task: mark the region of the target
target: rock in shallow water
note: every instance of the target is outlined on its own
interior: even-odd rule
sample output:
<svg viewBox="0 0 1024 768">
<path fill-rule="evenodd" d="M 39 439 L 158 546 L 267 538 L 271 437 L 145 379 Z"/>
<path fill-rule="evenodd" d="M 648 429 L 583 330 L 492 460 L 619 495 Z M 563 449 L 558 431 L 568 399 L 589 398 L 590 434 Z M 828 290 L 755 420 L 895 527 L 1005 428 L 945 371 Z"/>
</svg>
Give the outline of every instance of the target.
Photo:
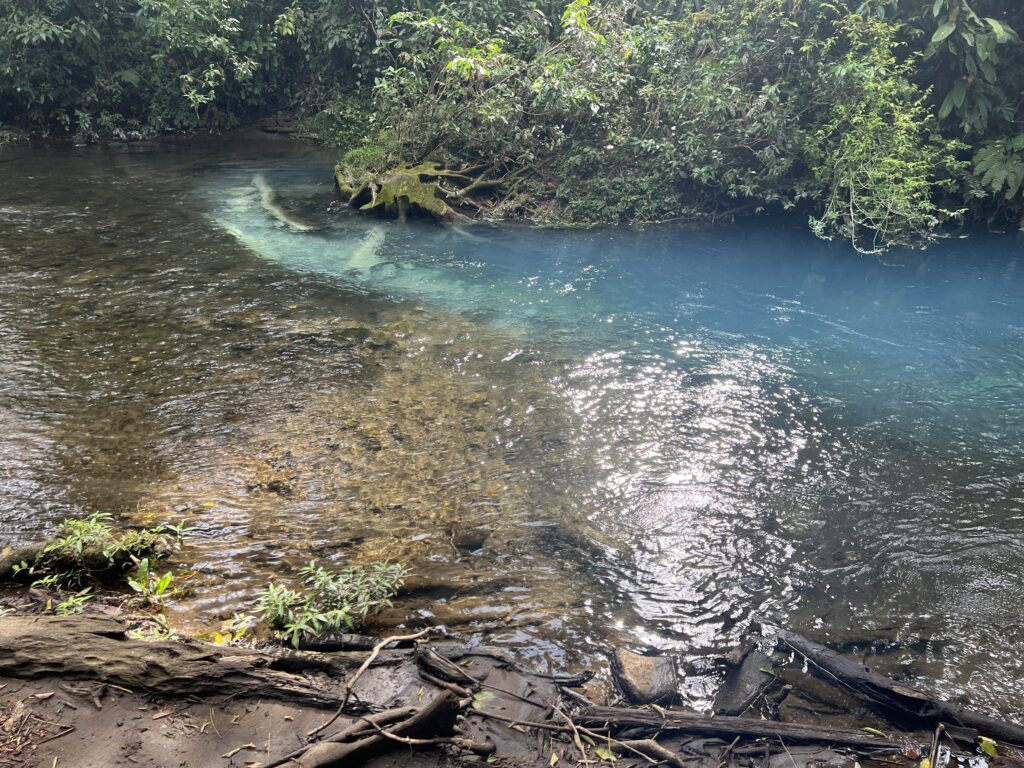
<svg viewBox="0 0 1024 768">
<path fill-rule="evenodd" d="M 737 650 L 726 661 L 726 677 L 714 700 L 714 710 L 716 714 L 735 716 L 745 713 L 774 681 L 774 676 L 765 671 L 773 666 L 771 656 L 755 644 L 749 643 Z"/>
<path fill-rule="evenodd" d="M 617 686 L 629 701 L 637 704 L 668 703 L 677 695 L 678 683 L 678 676 L 675 659 L 669 656 L 646 656 L 617 648 L 611 656 L 611 669 Z"/>
</svg>

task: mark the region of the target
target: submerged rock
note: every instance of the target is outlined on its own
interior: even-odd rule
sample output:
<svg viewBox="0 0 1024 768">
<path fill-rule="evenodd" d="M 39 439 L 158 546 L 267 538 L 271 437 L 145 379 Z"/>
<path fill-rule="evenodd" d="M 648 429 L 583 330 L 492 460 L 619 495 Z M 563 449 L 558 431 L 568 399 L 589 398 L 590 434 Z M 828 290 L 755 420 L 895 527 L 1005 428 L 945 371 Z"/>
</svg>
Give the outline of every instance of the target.
<svg viewBox="0 0 1024 768">
<path fill-rule="evenodd" d="M 775 676 L 765 671 L 772 668 L 771 656 L 755 644 L 750 643 L 740 648 L 726 660 L 726 677 L 714 700 L 714 713 L 735 716 L 745 713 L 775 680 Z"/>
<path fill-rule="evenodd" d="M 616 685 L 629 701 L 637 704 L 668 703 L 676 696 L 678 688 L 678 675 L 675 659 L 670 656 L 646 656 L 622 649 L 616 649 L 611 658 L 611 668 Z"/>
</svg>

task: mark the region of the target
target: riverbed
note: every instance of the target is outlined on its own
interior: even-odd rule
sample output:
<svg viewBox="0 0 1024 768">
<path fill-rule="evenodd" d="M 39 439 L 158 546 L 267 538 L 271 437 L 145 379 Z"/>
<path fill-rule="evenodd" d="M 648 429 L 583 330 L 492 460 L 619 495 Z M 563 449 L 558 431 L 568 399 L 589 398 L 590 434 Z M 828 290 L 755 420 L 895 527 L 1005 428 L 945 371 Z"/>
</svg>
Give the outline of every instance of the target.
<svg viewBox="0 0 1024 768">
<path fill-rule="evenodd" d="M 270 580 L 290 581 L 309 559 L 340 563 L 401 559 L 412 571 L 408 587 L 382 624 L 442 623 L 462 636 L 508 647 L 544 669 L 591 664 L 615 643 L 677 650 L 691 663 L 682 694 L 705 707 L 718 679 L 710 660 L 733 645 L 752 619 L 769 620 L 852 649 L 874 648 L 876 666 L 981 708 L 1020 718 L 1024 666 L 1024 291 L 1021 238 L 980 233 L 949 239 L 927 253 L 898 253 L 879 259 L 814 239 L 797 219 L 763 219 L 716 228 L 556 231 L 517 226 L 456 228 L 370 220 L 336 204 L 331 184 L 332 154 L 296 143 L 227 139 L 110 148 L 22 147 L 0 149 L 0 545 L 35 541 L 64 517 L 108 510 L 130 525 L 185 520 L 192 528 L 174 566 L 188 592 L 170 607 L 171 622 L 185 631 L 208 631 L 251 608 L 257 591 Z"/>
</svg>

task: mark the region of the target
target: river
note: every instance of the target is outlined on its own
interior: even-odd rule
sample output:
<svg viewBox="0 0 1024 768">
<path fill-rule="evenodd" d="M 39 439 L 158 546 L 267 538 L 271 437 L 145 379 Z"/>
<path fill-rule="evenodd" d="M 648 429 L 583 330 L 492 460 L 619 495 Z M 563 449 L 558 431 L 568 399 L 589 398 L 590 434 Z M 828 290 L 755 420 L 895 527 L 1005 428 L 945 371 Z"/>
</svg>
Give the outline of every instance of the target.
<svg viewBox="0 0 1024 768">
<path fill-rule="evenodd" d="M 874 646 L 873 663 L 900 677 L 1004 715 L 1024 715 L 1024 278 L 1020 237 L 979 234 L 948 240 L 930 251 L 873 258 L 813 238 L 800 220 L 764 219 L 716 228 L 562 231 L 515 226 L 456 229 L 367 219 L 335 203 L 327 152 L 286 142 L 231 139 L 111 148 L 15 147 L 0 152 L 0 545 L 34 541 L 65 516 L 108 510 L 130 525 L 185 520 L 193 527 L 174 565 L 189 591 L 170 607 L 172 624 L 204 632 L 251 606 L 257 590 L 271 579 L 288 581 L 311 558 L 337 563 L 399 558 L 412 570 L 408 589 L 381 621 L 443 623 L 462 636 L 506 646 L 537 665 L 554 670 L 597 661 L 613 643 L 678 650 L 690 663 L 682 694 L 704 707 L 719 678 L 710 662 L 758 618 L 854 649 Z"/>
</svg>

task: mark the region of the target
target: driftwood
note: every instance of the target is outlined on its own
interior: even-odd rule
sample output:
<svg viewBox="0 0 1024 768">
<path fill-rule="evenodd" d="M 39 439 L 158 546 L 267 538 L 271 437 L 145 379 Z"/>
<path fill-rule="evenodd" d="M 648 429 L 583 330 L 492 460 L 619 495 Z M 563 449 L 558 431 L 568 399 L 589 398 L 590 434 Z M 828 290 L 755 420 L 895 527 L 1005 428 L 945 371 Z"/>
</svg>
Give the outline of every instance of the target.
<svg viewBox="0 0 1024 768">
<path fill-rule="evenodd" d="M 617 753 L 629 756 L 640 754 L 659 762 L 663 762 L 675 768 L 686 768 L 686 764 L 679 755 L 663 746 L 653 739 L 617 741 L 612 743 L 612 747 Z"/>
<path fill-rule="evenodd" d="M 834 650 L 786 630 L 774 630 L 780 644 L 801 654 L 823 679 L 857 694 L 886 716 L 908 726 L 933 728 L 942 722 L 976 730 L 983 735 L 1002 741 L 1024 746 L 1024 727 L 1011 722 L 1000 720 L 930 696 L 922 691 L 899 683 L 860 663 L 844 657 Z"/>
<path fill-rule="evenodd" d="M 431 648 L 427 647 L 419 649 L 416 654 L 416 664 L 423 670 L 434 677 L 457 685 L 474 689 L 479 686 L 479 681 L 449 659 Z"/>
<path fill-rule="evenodd" d="M 343 702 L 342 694 L 316 688 L 305 677 L 276 669 L 280 660 L 277 656 L 239 648 L 226 648 L 178 642 L 146 642 L 128 639 L 125 624 L 115 618 L 96 615 L 7 617 L 0 620 L 0 675 L 23 679 L 58 677 L 65 680 L 94 680 L 119 686 L 135 691 L 174 697 L 229 695 L 253 698 L 269 698 L 319 708 L 338 708 Z M 301 657 L 291 654 L 279 665 L 297 672 L 306 669 L 323 671 L 324 660 L 312 659 L 305 665 Z"/>
<path fill-rule="evenodd" d="M 378 727 L 385 728 L 399 722 L 407 720 L 417 714 L 418 710 L 413 707 L 404 707 L 385 710 L 378 713 L 366 716 L 357 721 L 350 723 L 344 728 L 319 742 L 307 745 L 260 767 L 263 768 L 275 768 L 289 763 L 293 764 L 313 747 L 320 744 L 349 742 L 355 739 L 373 734 Z"/>
<path fill-rule="evenodd" d="M 676 732 L 718 737 L 749 739 L 768 738 L 793 743 L 806 743 L 872 749 L 898 749 L 899 745 L 866 732 L 853 730 L 725 716 L 710 716 L 666 710 L 639 710 L 617 707 L 596 707 L 572 718 L 576 724 L 585 726 L 636 727 L 647 727 L 660 732 Z"/>
</svg>

